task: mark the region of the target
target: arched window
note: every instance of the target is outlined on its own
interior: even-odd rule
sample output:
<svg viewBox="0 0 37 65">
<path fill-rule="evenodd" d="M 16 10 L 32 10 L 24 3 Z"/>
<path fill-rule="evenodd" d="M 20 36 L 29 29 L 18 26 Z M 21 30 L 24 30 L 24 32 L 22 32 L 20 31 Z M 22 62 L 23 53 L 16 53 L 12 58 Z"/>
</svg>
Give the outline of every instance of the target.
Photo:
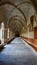
<svg viewBox="0 0 37 65">
<path fill-rule="evenodd" d="M 30 19 L 32 27 L 36 27 L 37 25 L 36 20 L 36 16 L 34 15 L 32 15 Z"/>
<path fill-rule="evenodd" d="M 1 26 L 0 34 L 1 36 L 1 44 L 4 43 L 4 23 L 2 21 Z"/>
</svg>

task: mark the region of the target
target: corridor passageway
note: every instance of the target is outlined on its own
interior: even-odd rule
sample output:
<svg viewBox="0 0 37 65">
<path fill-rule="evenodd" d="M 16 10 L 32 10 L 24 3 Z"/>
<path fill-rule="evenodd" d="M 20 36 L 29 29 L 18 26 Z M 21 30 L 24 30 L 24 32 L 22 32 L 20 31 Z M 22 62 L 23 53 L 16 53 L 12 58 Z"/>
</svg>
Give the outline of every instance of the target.
<svg viewBox="0 0 37 65">
<path fill-rule="evenodd" d="M 10 44 L 3 46 L 5 47 L 0 53 L 0 65 L 37 65 L 37 55 L 29 45 L 23 40 L 22 39 L 21 37 L 17 37 L 12 41 L 11 40 Z"/>
<path fill-rule="evenodd" d="M 37 65 L 37 0 L 0 0 L 0 65 Z"/>
</svg>

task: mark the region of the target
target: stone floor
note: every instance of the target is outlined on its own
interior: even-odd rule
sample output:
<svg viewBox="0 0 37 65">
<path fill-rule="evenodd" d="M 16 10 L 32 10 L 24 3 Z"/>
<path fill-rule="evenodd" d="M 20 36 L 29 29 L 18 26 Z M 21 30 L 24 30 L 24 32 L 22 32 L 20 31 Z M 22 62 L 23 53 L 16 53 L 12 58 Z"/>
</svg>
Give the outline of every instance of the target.
<svg viewBox="0 0 37 65">
<path fill-rule="evenodd" d="M 34 51 L 28 44 L 19 37 L 15 38 L 12 42 L 11 40 L 11 43 L 5 46 L 4 45 L 4 49 L 0 52 L 0 65 L 37 65 L 37 53 L 35 52 Z"/>
</svg>

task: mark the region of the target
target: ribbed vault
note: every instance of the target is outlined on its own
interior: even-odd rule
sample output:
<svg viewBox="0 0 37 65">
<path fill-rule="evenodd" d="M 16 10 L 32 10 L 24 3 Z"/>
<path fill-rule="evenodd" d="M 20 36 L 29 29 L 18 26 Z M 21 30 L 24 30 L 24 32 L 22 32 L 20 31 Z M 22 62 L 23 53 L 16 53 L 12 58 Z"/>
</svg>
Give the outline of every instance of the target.
<svg viewBox="0 0 37 65">
<path fill-rule="evenodd" d="M 16 0 L 12 1 L 14 0 L 4 0 L 0 1 L 0 23 L 3 21 L 5 25 L 6 23 L 5 27 L 10 29 L 11 31 L 15 33 L 17 31 L 21 33 L 21 32 L 24 31 L 22 32 L 27 31 L 27 26 L 28 20 L 29 20 L 31 16 L 36 14 L 36 12 L 31 0 L 18 0 L 20 1 Z M 25 30 L 23 30 L 23 29 L 24 29 Z"/>
</svg>

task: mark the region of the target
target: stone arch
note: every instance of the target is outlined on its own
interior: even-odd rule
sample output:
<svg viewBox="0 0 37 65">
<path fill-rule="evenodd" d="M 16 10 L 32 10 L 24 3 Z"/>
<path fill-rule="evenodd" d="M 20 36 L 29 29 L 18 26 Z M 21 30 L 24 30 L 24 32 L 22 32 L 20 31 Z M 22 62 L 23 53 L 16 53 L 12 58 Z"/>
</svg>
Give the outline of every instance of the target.
<svg viewBox="0 0 37 65">
<path fill-rule="evenodd" d="M 8 2 L 2 2 L 0 5 L 1 6 L 5 5 L 6 4 L 12 5 L 13 6 L 19 10 L 21 12 L 19 13 L 23 13 L 22 14 L 26 21 L 27 21 L 25 16 L 21 9 L 17 7 L 14 3 Z"/>
</svg>

